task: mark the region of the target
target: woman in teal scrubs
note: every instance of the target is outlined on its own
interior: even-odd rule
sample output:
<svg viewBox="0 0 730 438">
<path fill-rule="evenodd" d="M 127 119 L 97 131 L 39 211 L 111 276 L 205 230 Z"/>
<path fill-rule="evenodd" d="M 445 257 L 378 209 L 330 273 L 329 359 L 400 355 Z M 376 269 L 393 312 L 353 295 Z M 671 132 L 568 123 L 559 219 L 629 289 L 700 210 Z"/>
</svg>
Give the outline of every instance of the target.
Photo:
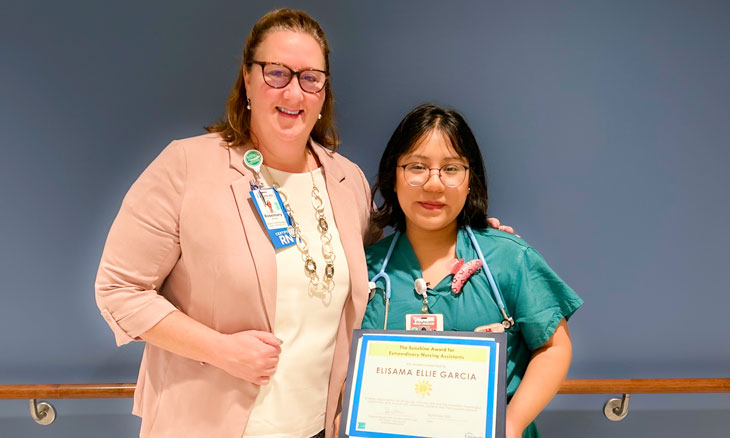
<svg viewBox="0 0 730 438">
<path fill-rule="evenodd" d="M 552 271 L 540 254 L 517 236 L 487 227 L 488 197 L 483 159 L 471 129 L 456 111 L 431 105 L 421 105 L 406 116 L 393 134 L 380 161 L 378 177 L 373 192 L 382 194 L 383 202 L 373 214 L 373 221 L 380 227 L 390 226 L 400 232 L 387 266 L 391 293 L 387 314 L 387 329 L 406 329 L 406 314 L 443 314 L 443 330 L 471 331 L 480 326 L 496 323 L 510 324 L 495 300 L 486 276 L 476 267 L 480 259 L 465 227 L 471 228 L 504 301 L 505 312 L 514 321 L 508 332 L 506 438 L 539 436 L 533 420 L 555 395 L 569 368 L 572 352 L 571 340 L 566 321 L 583 303 L 577 294 Z M 368 304 L 362 328 L 383 329 L 386 321 L 385 282 L 381 279 L 376 282 L 377 291 Z M 394 237 L 392 235 L 365 249 L 371 278 L 375 277 L 380 271 Z M 426 300 L 416 290 L 413 281 L 420 278 L 427 282 Z"/>
</svg>

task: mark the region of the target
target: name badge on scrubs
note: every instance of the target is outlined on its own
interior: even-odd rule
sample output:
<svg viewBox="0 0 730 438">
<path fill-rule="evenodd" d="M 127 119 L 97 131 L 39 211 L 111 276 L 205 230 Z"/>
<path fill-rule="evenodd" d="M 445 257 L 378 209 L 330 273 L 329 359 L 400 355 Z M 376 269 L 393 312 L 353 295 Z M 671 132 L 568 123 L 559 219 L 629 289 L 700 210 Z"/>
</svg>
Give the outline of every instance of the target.
<svg viewBox="0 0 730 438">
<path fill-rule="evenodd" d="M 501 333 L 505 332 L 505 328 L 503 324 L 501 323 L 493 323 L 485 325 L 478 326 L 478 327 L 474 329 L 474 332 L 495 333 Z"/>
<path fill-rule="evenodd" d="M 406 314 L 406 330 L 421 331 L 443 331 L 443 323 L 444 319 L 442 314 L 421 313 L 419 314 Z"/>
<path fill-rule="evenodd" d="M 258 188 L 250 191 L 251 198 L 254 202 L 255 207 L 276 250 L 293 245 L 297 242 L 293 236 L 289 231 L 291 220 L 284 207 L 278 191 L 273 188 Z"/>
</svg>

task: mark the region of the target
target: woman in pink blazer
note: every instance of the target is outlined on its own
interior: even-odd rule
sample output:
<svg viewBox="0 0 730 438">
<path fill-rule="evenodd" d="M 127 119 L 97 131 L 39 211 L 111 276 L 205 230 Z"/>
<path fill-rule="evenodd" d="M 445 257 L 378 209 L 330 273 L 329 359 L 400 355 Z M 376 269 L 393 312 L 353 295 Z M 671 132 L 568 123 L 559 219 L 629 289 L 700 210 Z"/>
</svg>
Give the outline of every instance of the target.
<svg viewBox="0 0 730 438">
<path fill-rule="evenodd" d="M 333 97 L 328 79 L 329 49 L 325 35 L 315 20 L 302 12 L 283 9 L 270 12 L 259 20 L 246 41 L 241 68 L 228 102 L 226 119 L 208 128 L 210 134 L 171 142 L 141 175 L 128 192 L 109 233 L 95 282 L 97 304 L 120 346 L 134 340 L 146 341 L 132 411 L 142 417 L 140 437 L 333 437 L 334 419 L 345 377 L 352 329 L 359 326 L 367 303 L 367 272 L 363 249 L 371 200 L 367 180 L 356 165 L 335 152 L 338 141 L 333 116 Z M 273 186 L 280 187 L 282 204 L 265 203 L 267 210 L 286 209 L 297 223 L 289 237 L 300 244 L 275 250 L 251 197 Z M 246 151 L 258 151 L 264 167 L 257 167 L 255 153 L 244 163 Z"/>
</svg>

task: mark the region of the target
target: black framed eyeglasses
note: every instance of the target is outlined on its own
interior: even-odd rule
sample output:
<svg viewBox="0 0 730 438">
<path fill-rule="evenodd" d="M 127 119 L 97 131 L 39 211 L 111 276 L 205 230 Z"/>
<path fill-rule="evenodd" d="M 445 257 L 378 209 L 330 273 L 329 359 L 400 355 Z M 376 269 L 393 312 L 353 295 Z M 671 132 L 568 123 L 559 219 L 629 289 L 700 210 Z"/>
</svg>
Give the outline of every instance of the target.
<svg viewBox="0 0 730 438">
<path fill-rule="evenodd" d="M 328 77 L 328 73 L 321 70 L 311 69 L 299 71 L 295 71 L 283 64 L 272 62 L 251 61 L 245 64 L 250 65 L 255 64 L 261 66 L 264 82 L 272 88 L 284 88 L 289 84 L 295 75 L 302 90 L 308 93 L 318 93 L 324 88 Z"/>
<path fill-rule="evenodd" d="M 433 170 L 437 170 L 440 181 L 443 185 L 450 188 L 456 188 L 464 182 L 469 167 L 461 164 L 446 164 L 439 168 L 430 168 L 422 163 L 414 162 L 396 166 L 404 170 L 404 176 L 406 183 L 413 187 L 419 187 L 424 185 L 430 177 Z"/>
</svg>

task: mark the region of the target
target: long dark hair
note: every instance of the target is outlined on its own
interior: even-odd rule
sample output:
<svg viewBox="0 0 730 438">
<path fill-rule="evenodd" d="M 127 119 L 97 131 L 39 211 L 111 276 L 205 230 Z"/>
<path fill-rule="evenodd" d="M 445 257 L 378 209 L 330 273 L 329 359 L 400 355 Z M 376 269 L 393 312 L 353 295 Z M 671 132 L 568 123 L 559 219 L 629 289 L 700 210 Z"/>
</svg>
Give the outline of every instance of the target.
<svg viewBox="0 0 730 438">
<path fill-rule="evenodd" d="M 430 104 L 423 104 L 412 110 L 400 123 L 392 135 L 380 161 L 377 178 L 372 190 L 374 198 L 379 191 L 383 201 L 371 214 L 371 223 L 381 229 L 388 225 L 401 231 L 405 230 L 405 216 L 399 204 L 395 190 L 397 164 L 400 157 L 408 153 L 430 132 L 438 130 L 448 138 L 455 152 L 468 161 L 469 171 L 469 193 L 464 207 L 457 218 L 458 226 L 468 225 L 477 228 L 487 228 L 488 195 L 485 170 L 482 155 L 473 133 L 464 118 L 455 110 Z"/>
<path fill-rule="evenodd" d="M 273 10 L 266 14 L 255 24 L 246 40 L 243 52 L 243 57 L 236 81 L 227 101 L 225 118 L 205 128 L 208 132 L 219 133 L 224 140 L 234 146 L 245 145 L 251 137 L 250 122 L 250 111 L 246 110 L 247 98 L 243 74 L 244 67 L 250 71 L 251 65 L 246 64 L 254 60 L 255 52 L 269 32 L 280 30 L 286 30 L 308 34 L 314 38 L 320 46 L 325 60 L 325 70 L 329 73 L 330 66 L 329 57 L 329 46 L 325 33 L 317 22 L 310 16 L 304 12 L 285 8 Z M 329 77 L 324 88 L 325 98 L 321 112 L 321 116 L 312 129 L 311 136 L 316 142 L 331 150 L 336 150 L 339 143 L 339 139 L 334 117 L 334 98 Z"/>
</svg>

